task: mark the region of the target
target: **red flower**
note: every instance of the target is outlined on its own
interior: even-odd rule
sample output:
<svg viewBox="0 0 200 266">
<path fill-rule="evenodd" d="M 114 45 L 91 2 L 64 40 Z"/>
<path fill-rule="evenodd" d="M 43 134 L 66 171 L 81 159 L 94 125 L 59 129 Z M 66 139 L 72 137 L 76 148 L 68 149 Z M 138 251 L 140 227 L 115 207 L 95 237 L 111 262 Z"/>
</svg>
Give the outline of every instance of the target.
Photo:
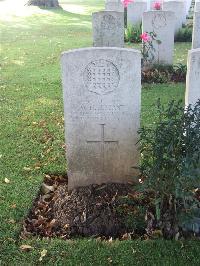
<svg viewBox="0 0 200 266">
<path fill-rule="evenodd" d="M 161 3 L 159 2 L 154 2 L 153 7 L 155 10 L 161 10 Z"/>
<path fill-rule="evenodd" d="M 146 32 L 144 32 L 144 33 L 140 35 L 141 40 L 143 40 L 145 42 L 149 42 L 151 40 L 151 36 Z"/>
<path fill-rule="evenodd" d="M 127 8 L 129 4 L 133 2 L 135 0 L 121 0 L 122 3 L 125 8 Z"/>
</svg>

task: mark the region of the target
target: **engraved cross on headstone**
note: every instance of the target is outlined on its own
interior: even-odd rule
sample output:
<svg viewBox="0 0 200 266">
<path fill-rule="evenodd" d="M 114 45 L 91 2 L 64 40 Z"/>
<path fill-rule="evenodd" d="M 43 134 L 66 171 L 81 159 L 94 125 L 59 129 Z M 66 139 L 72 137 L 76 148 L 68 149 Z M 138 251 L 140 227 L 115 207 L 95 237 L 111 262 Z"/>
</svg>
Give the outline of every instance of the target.
<svg viewBox="0 0 200 266">
<path fill-rule="evenodd" d="M 101 128 L 101 140 L 87 140 L 87 143 L 97 143 L 101 144 L 101 151 L 102 163 L 102 167 L 104 171 L 105 168 L 105 144 L 110 143 L 118 144 L 118 141 L 110 140 L 105 140 L 105 124 L 100 124 Z"/>
</svg>

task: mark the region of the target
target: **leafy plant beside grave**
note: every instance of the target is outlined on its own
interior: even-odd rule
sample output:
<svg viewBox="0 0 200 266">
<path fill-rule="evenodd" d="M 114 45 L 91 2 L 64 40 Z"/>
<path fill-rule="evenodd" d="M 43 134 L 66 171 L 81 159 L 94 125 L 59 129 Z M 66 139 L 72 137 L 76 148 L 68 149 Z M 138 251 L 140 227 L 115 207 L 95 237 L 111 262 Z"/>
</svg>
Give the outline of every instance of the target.
<svg viewBox="0 0 200 266">
<path fill-rule="evenodd" d="M 175 35 L 175 42 L 191 42 L 192 40 L 192 36 L 193 26 L 192 24 L 188 24 L 186 25 L 182 25 L 184 26 L 180 29 L 179 30 Z"/>
<path fill-rule="evenodd" d="M 141 43 L 141 37 L 140 37 L 142 33 L 142 27 L 141 22 L 140 24 L 132 25 L 128 25 L 126 29 L 125 30 L 125 42 L 134 43 Z"/>
<path fill-rule="evenodd" d="M 141 37 L 142 43 L 141 51 L 142 57 L 142 68 L 148 69 L 152 68 L 153 62 L 155 58 L 154 52 L 155 54 L 155 49 L 154 44 L 160 45 L 162 42 L 157 38 L 157 34 L 153 31 L 154 32 L 143 32 L 140 37 Z"/>
<path fill-rule="evenodd" d="M 162 65 L 156 64 L 152 66 L 152 68 L 147 69 L 143 68 L 142 71 L 142 82 L 145 83 L 158 83 L 177 82 L 184 82 L 186 81 L 187 67 L 185 64 L 177 63 L 179 64 L 171 65 Z"/>
<path fill-rule="evenodd" d="M 171 101 L 165 109 L 158 100 L 157 109 L 158 114 L 157 119 L 154 124 L 150 126 L 142 127 L 139 132 L 140 138 L 139 142 L 142 158 L 140 166 L 141 176 L 140 180 L 141 184 L 140 189 L 153 195 L 152 199 L 153 209 L 147 211 L 147 222 L 148 220 L 147 232 L 151 235 L 156 228 L 161 229 L 164 237 L 169 239 L 177 237 L 185 231 L 188 233 L 188 231 L 200 235 L 200 153 L 200 126 L 200 99 L 194 107 L 189 106 L 184 110 L 181 102 Z"/>
<path fill-rule="evenodd" d="M 141 22 L 140 24 L 132 25 L 128 25 L 126 29 L 125 30 L 125 42 L 132 43 L 141 43 L 142 26 Z M 190 24 L 184 25 L 178 31 L 175 35 L 174 41 L 177 42 L 191 42 L 192 40 L 192 36 L 193 26 L 190 22 Z"/>
</svg>

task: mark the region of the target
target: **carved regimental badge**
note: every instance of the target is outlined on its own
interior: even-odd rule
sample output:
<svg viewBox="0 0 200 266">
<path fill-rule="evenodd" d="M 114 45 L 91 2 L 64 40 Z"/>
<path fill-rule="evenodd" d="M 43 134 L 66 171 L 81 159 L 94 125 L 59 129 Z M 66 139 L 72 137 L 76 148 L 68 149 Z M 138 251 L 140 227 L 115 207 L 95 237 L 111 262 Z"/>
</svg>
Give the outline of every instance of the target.
<svg viewBox="0 0 200 266">
<path fill-rule="evenodd" d="M 160 29 L 166 27 L 167 23 L 165 14 L 156 14 L 152 20 L 152 25 L 154 29 Z"/>
<path fill-rule="evenodd" d="M 104 15 L 101 23 L 101 28 L 105 30 L 113 30 L 117 28 L 117 24 L 116 24 L 117 22 L 115 18 L 116 17 L 114 17 L 111 15 Z"/>
<path fill-rule="evenodd" d="M 120 78 L 119 72 L 117 68 L 112 62 L 106 60 L 100 59 L 102 60 L 91 61 L 93 62 L 89 63 L 85 69 L 83 76 L 85 85 L 88 90 L 95 93 L 100 95 L 104 95 L 114 91 L 118 86 Z"/>
</svg>

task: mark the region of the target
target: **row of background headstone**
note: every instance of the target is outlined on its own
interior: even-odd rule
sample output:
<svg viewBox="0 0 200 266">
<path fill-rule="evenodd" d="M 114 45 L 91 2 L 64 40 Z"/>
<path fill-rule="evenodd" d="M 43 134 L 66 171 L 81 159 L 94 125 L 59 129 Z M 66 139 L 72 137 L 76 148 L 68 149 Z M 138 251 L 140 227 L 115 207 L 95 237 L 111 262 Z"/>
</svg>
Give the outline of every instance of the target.
<svg viewBox="0 0 200 266">
<path fill-rule="evenodd" d="M 162 43 L 157 45 L 156 41 L 153 42 L 155 59 L 153 63 L 173 64 L 174 36 L 172 30 L 174 27 L 174 34 L 186 23 L 186 18 L 192 6 L 194 12 L 193 21 L 193 27 L 192 50 L 188 52 L 188 60 L 187 65 L 188 69 L 187 74 L 185 102 L 187 106 L 190 103 L 194 104 L 199 97 L 200 99 L 200 0 L 193 1 L 189 0 L 184 1 L 182 0 L 171 1 L 159 0 L 162 6 L 162 11 L 145 12 L 148 10 L 153 9 L 153 4 L 158 1 L 153 0 L 149 1 L 139 0 L 135 0 L 134 2 L 129 4 L 127 10 L 127 21 L 131 24 L 138 24 L 142 21 L 143 32 L 155 32 Z M 122 11 L 123 8 L 119 0 L 106 0 L 106 9 L 117 8 L 118 11 Z M 112 6 L 109 6 L 109 2 L 112 2 Z M 117 3 L 117 5 L 113 3 Z"/>
<path fill-rule="evenodd" d="M 142 16 L 143 12 L 148 11 L 153 9 L 153 4 L 156 2 L 160 2 L 163 10 L 173 11 L 177 11 L 175 12 L 176 26 L 176 32 L 186 21 L 186 17 L 189 12 L 189 9 L 191 5 L 191 0 L 166 0 L 168 1 L 156 0 L 149 1 L 141 0 L 136 0 L 134 1 L 128 5 L 127 10 L 127 24 L 131 24 L 133 25 L 141 23 L 142 19 Z M 121 11 L 125 10 L 120 0 L 106 0 L 105 5 L 105 10 Z"/>
</svg>

